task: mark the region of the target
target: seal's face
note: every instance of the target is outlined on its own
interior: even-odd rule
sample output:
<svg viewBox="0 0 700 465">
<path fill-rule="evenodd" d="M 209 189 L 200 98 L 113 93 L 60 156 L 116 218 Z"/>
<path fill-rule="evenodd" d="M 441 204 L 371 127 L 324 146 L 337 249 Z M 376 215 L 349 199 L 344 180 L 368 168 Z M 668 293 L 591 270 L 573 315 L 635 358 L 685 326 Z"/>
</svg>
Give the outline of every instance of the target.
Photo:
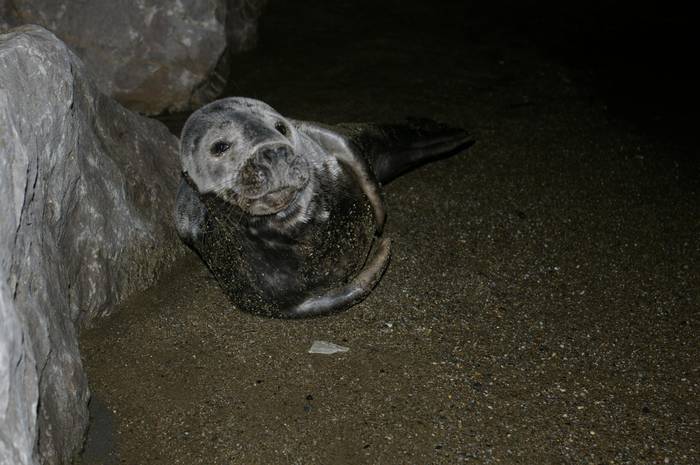
<svg viewBox="0 0 700 465">
<path fill-rule="evenodd" d="M 214 194 L 237 206 L 250 215 L 271 215 L 287 209 L 307 186 L 310 176 L 310 165 L 300 151 L 297 131 L 285 118 L 263 102 L 242 98 L 230 98 L 214 102 L 193 113 L 187 121 L 182 131 L 180 156 L 184 172 L 188 175 L 201 194 Z"/>
</svg>

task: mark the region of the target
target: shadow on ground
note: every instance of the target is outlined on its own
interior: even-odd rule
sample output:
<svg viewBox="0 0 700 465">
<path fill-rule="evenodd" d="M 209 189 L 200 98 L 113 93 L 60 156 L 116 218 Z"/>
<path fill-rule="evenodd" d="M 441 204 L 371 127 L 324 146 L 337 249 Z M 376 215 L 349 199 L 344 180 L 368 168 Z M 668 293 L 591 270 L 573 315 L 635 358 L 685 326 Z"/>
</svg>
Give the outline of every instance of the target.
<svg viewBox="0 0 700 465">
<path fill-rule="evenodd" d="M 101 441 L 113 440 L 83 461 L 87 463 L 177 464 L 540 463 L 694 464 L 698 462 L 698 303 L 700 299 L 700 188 L 697 159 L 609 113 L 595 90 L 535 47 L 529 38 L 500 29 L 493 18 L 454 1 L 437 11 L 426 5 L 319 2 L 271 2 L 261 27 L 262 44 L 257 51 L 239 57 L 229 93 L 260 98 L 288 116 L 327 122 L 396 120 L 408 115 L 427 116 L 469 129 L 479 141 L 469 151 L 412 172 L 387 186 L 388 234 L 394 240 L 394 255 L 389 270 L 371 297 L 342 315 L 303 321 L 268 320 L 242 313 L 233 308 L 196 256 L 186 257 L 157 287 L 130 300 L 108 323 L 83 333 L 82 348 L 93 394 L 103 406 L 97 420 L 112 416 L 115 427 L 93 427 Z M 348 353 L 332 356 L 307 354 L 313 340 L 325 340 L 351 347 Z M 184 119 L 181 115 L 167 121 L 176 132 Z"/>
</svg>

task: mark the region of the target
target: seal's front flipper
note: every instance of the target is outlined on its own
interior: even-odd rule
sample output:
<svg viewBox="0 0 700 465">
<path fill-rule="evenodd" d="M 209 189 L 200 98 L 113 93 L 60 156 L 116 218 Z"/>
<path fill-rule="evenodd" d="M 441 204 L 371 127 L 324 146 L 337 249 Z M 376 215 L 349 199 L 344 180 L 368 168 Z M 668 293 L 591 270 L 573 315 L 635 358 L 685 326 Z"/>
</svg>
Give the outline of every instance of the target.
<svg viewBox="0 0 700 465">
<path fill-rule="evenodd" d="M 194 188 L 183 177 L 178 189 L 174 212 L 176 229 L 181 239 L 190 247 L 196 248 L 201 238 L 207 214 L 207 210 Z"/>
<path fill-rule="evenodd" d="M 359 147 L 361 152 L 368 155 L 370 163 L 377 179 L 383 183 L 387 183 L 402 174 L 425 163 L 454 155 L 473 145 L 474 141 L 464 129 L 451 127 L 428 119 L 408 119 L 404 124 L 342 124 L 338 126 L 342 132 L 346 133 L 350 141 Z"/>
<path fill-rule="evenodd" d="M 289 318 L 300 318 L 324 315 L 343 310 L 362 301 L 375 287 L 389 263 L 391 241 L 386 238 L 378 238 L 375 246 L 369 256 L 364 268 L 347 284 L 330 290 L 323 295 L 311 297 L 286 311 L 282 316 Z"/>
</svg>

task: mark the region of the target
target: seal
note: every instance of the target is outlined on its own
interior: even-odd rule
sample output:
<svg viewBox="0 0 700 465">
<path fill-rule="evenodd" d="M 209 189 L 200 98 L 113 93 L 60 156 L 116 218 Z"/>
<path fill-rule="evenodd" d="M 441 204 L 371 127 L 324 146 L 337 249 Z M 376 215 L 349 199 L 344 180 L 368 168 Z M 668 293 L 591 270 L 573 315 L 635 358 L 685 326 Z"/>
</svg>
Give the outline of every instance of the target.
<svg viewBox="0 0 700 465">
<path fill-rule="evenodd" d="M 176 199 L 175 220 L 179 236 L 200 255 L 231 300 L 242 310 L 269 316 L 293 318 L 327 314 L 348 308 L 367 297 L 381 277 L 390 259 L 390 240 L 382 235 L 386 215 L 381 186 L 400 174 L 425 162 L 459 153 L 474 142 L 465 131 L 426 120 L 412 120 L 402 124 L 344 124 L 333 126 L 285 118 L 267 104 L 250 98 L 232 97 L 210 103 L 192 114 L 183 126 L 180 151 L 182 178 Z"/>
</svg>

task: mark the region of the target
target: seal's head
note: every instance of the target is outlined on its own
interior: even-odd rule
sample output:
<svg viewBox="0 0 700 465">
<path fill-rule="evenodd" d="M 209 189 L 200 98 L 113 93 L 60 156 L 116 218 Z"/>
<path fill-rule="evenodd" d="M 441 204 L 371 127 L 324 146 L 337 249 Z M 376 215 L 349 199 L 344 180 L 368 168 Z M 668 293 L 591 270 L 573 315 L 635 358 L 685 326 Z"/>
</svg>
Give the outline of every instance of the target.
<svg viewBox="0 0 700 465">
<path fill-rule="evenodd" d="M 265 103 L 252 99 L 234 97 L 216 101 L 203 107 L 191 115 L 184 126 L 181 137 L 180 155 L 183 171 L 195 185 L 200 194 L 213 194 L 240 208 L 249 215 L 272 215 L 288 208 L 309 183 L 310 167 L 308 161 L 296 149 L 299 145 L 297 131 L 287 120 Z"/>
</svg>

